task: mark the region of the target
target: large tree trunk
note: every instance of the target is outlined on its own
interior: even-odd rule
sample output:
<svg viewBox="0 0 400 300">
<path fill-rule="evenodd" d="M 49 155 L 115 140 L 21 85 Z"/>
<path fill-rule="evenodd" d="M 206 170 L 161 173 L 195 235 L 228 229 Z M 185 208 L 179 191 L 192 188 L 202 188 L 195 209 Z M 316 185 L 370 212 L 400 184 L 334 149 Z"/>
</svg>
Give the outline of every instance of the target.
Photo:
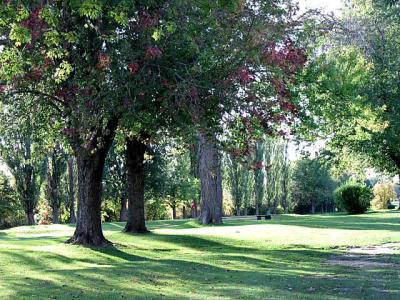
<svg viewBox="0 0 400 300">
<path fill-rule="evenodd" d="M 78 206 L 77 223 L 75 233 L 67 242 L 67 243 L 98 247 L 104 247 L 111 244 L 103 235 L 101 224 L 101 208 L 102 178 L 106 156 L 113 141 L 118 123 L 118 119 L 111 119 L 108 123 L 105 129 L 99 129 L 92 137 L 90 145 L 86 148 L 81 141 L 77 140 L 72 141 L 72 145 L 77 159 L 78 179 Z"/>
<path fill-rule="evenodd" d="M 74 224 L 72 223 L 76 223 L 75 206 L 75 185 L 74 164 L 74 158 L 70 157 L 68 161 L 68 180 L 69 190 L 68 188 L 69 196 L 69 223 Z"/>
<path fill-rule="evenodd" d="M 102 176 L 105 160 L 106 152 L 103 148 L 90 155 L 81 154 L 77 156 L 78 174 L 78 212 L 76 229 L 74 235 L 67 241 L 70 243 L 91 246 L 103 247 L 110 243 L 104 238 L 101 225 L 101 202 Z"/>
<path fill-rule="evenodd" d="M 146 146 L 141 140 L 127 138 L 126 142 L 127 150 L 126 155 L 127 177 L 128 185 L 127 183 L 128 195 L 128 220 L 125 228 L 125 232 L 136 233 L 144 233 L 148 232 L 145 224 L 144 203 L 144 157 Z"/>
<path fill-rule="evenodd" d="M 53 224 L 58 224 L 60 223 L 59 218 L 59 207 L 54 207 L 56 208 L 53 208 L 52 220 Z"/>
<path fill-rule="evenodd" d="M 200 215 L 198 219 L 201 224 L 221 224 L 223 215 L 222 206 L 223 196 L 222 187 L 221 164 L 220 156 L 217 147 L 215 137 L 210 140 L 203 133 L 199 133 L 199 174 L 201 185 L 201 206 Z"/>
<path fill-rule="evenodd" d="M 26 213 L 27 219 L 27 224 L 30 225 L 35 225 L 34 214 L 34 212 L 32 211 L 30 211 Z"/>
<path fill-rule="evenodd" d="M 126 222 L 128 220 L 128 216 L 127 201 L 126 195 L 122 195 L 124 196 L 121 196 L 121 204 L 119 220 L 121 222 Z"/>
</svg>

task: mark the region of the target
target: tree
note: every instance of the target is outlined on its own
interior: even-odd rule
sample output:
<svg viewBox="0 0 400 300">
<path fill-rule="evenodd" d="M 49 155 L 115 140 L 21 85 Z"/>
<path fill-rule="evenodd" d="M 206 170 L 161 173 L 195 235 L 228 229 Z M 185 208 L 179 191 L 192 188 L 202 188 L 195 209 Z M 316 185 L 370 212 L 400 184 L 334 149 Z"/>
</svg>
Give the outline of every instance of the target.
<svg viewBox="0 0 400 300">
<path fill-rule="evenodd" d="M 52 112 L 64 126 L 63 131 L 71 146 L 77 162 L 78 184 L 78 212 L 76 229 L 70 243 L 94 246 L 104 246 L 110 243 L 103 236 L 101 228 L 101 182 L 105 159 L 114 138 L 119 119 L 126 110 L 126 103 L 138 98 L 129 96 L 128 86 L 139 91 L 138 82 L 131 80 L 138 70 L 135 62 L 138 58 L 148 60 L 160 53 L 156 48 L 148 45 L 154 31 L 144 30 L 151 21 L 143 8 L 149 1 L 139 1 L 134 6 L 128 1 L 121 1 L 117 4 L 111 1 L 35 2 L 11 1 L 2 5 L 1 14 L 0 34 L 6 38 L 2 42 L 4 49 L 0 56 L 1 66 L 0 74 L 3 98 L 16 94 L 30 94 L 36 96 L 40 109 Z M 143 47 L 143 43 L 135 43 L 139 40 L 147 40 L 147 46 Z M 155 71 L 150 77 L 158 77 Z"/>
<path fill-rule="evenodd" d="M 69 206 L 69 223 L 73 223 L 72 224 L 76 222 L 75 205 L 75 196 L 76 198 L 75 189 L 76 182 L 75 175 L 76 174 L 75 167 L 75 161 L 73 156 L 68 157 L 68 196 L 69 202 L 68 200 Z"/>
<path fill-rule="evenodd" d="M 252 174 L 248 166 L 241 161 L 239 161 L 237 157 L 233 157 L 232 155 L 225 155 L 225 169 L 226 179 L 229 186 L 235 209 L 236 216 L 241 216 L 241 210 L 243 209 L 244 214 L 247 215 L 247 209 L 249 205 L 249 199 L 252 191 L 252 187 L 251 183 L 252 179 Z"/>
<path fill-rule="evenodd" d="M 10 179 L 2 172 L 0 175 L 0 228 L 3 229 L 22 224 L 21 219 L 23 220 L 24 215 L 24 211 L 22 208 L 21 204 L 18 200 L 18 196 L 16 190 L 11 186 Z"/>
<path fill-rule="evenodd" d="M 26 119 L 28 114 L 25 106 L 20 106 L 18 110 L 11 106 L 3 105 L 0 114 L 0 133 L 1 131 L 0 153 L 2 160 L 8 167 L 15 180 L 16 191 L 21 204 L 25 212 L 28 225 L 35 225 L 34 212 L 38 199 L 37 188 L 40 183 L 39 181 L 44 177 L 41 173 L 41 165 L 43 161 L 43 157 L 41 157 L 38 141 L 38 137 L 40 133 L 40 125 L 34 122 L 34 118 Z"/>
<path fill-rule="evenodd" d="M 308 157 L 305 157 L 295 163 L 291 173 L 291 181 L 290 188 L 291 202 L 296 213 L 310 213 L 314 214 L 318 209 L 322 212 L 332 211 L 334 210 L 333 197 L 333 191 L 335 187 L 335 183 L 331 177 L 328 170 L 324 165 L 319 158 L 312 159 Z"/>
<path fill-rule="evenodd" d="M 287 150 L 288 142 L 276 137 L 270 137 L 265 139 L 265 158 L 264 163 L 266 166 L 266 199 L 267 201 L 266 206 L 270 209 L 272 213 L 275 213 L 277 208 L 281 204 L 287 208 L 286 201 L 287 194 L 288 172 L 289 165 L 288 164 Z"/>
<path fill-rule="evenodd" d="M 316 128 L 328 139 L 331 146 L 337 149 L 345 148 L 347 152 L 352 152 L 360 154 L 372 165 L 379 170 L 398 173 L 400 164 L 398 149 L 400 128 L 397 113 L 399 109 L 397 84 L 399 79 L 397 70 L 400 62 L 398 51 L 400 27 L 397 4 L 390 6 L 382 5 L 382 1 L 367 1 L 361 0 L 354 2 L 344 15 L 334 22 L 335 26 L 329 38 L 324 40 L 322 44 L 327 51 L 320 51 L 312 61 L 306 71 L 307 92 L 303 94 L 304 112 L 314 119 L 312 129 Z M 323 48 L 318 45 L 318 49 Z"/>
<path fill-rule="evenodd" d="M 123 137 L 118 135 L 109 153 L 106 161 L 105 172 L 103 182 L 104 196 L 104 200 L 108 199 L 113 202 L 117 202 L 116 205 L 120 207 L 119 212 L 119 222 L 126 222 L 128 218 L 128 208 L 127 204 L 128 200 L 127 187 L 127 173 L 125 153 L 126 151 L 125 146 L 122 141 Z"/>
<path fill-rule="evenodd" d="M 134 139 L 126 138 L 126 160 L 128 184 L 127 183 L 128 195 L 128 220 L 125 229 L 126 232 L 139 233 L 143 233 L 148 232 L 145 224 L 144 207 L 144 157 L 146 150 L 146 146 L 143 140 L 139 139 Z"/>
<path fill-rule="evenodd" d="M 374 209 L 388 209 L 388 205 L 389 206 L 391 201 L 393 201 L 397 199 L 397 195 L 394 190 L 393 184 L 389 183 L 379 183 L 374 186 L 373 189 L 374 198 L 372 199 L 371 204 Z"/>
<path fill-rule="evenodd" d="M 60 193 L 60 183 L 62 175 L 65 173 L 67 165 L 67 158 L 66 154 L 62 148 L 60 144 L 56 143 L 50 154 L 48 158 L 47 167 L 47 193 L 49 204 L 52 209 L 52 221 L 55 225 L 59 223 L 59 213 L 60 207 L 62 203 L 62 199 Z"/>
<path fill-rule="evenodd" d="M 262 141 L 257 141 L 256 144 L 255 153 L 254 176 L 255 186 L 254 184 L 256 214 L 259 215 L 260 213 L 260 207 L 263 202 L 265 195 L 265 167 L 264 163 L 265 157 L 265 143 Z"/>
<path fill-rule="evenodd" d="M 4 49 L 0 56 L 1 67 L 0 74 L 4 98 L 18 93 L 35 95 L 41 109 L 52 112 L 64 126 L 64 132 L 72 148 L 77 161 L 78 179 L 78 213 L 76 230 L 69 242 L 93 246 L 104 246 L 108 244 L 101 231 L 101 181 L 106 156 L 114 138 L 119 122 L 123 128 L 134 132 L 128 137 L 138 137 L 141 132 L 155 131 L 156 126 L 144 127 L 162 120 L 161 126 L 180 128 L 197 123 L 196 130 L 216 124 L 220 129 L 222 117 L 233 109 L 241 113 L 249 112 L 263 124 L 271 123 L 271 112 L 280 106 L 290 111 L 285 90 L 286 78 L 291 77 L 305 62 L 304 53 L 292 42 L 294 35 L 286 28 L 298 26 L 289 20 L 294 9 L 289 3 L 262 1 L 257 5 L 241 1 L 221 2 L 195 1 L 136 1 L 134 5 L 128 0 L 117 3 L 110 1 L 33 2 L 11 1 L 2 6 L 1 15 L 0 34 L 6 38 L 2 42 Z M 252 72 L 265 74 L 259 80 L 273 83 L 256 108 L 252 105 L 238 105 L 255 101 L 245 101 L 249 87 L 239 100 L 234 96 L 253 80 Z M 272 93 L 281 95 L 273 105 L 265 99 Z M 282 43 L 282 47 L 271 44 L 265 45 L 271 41 Z M 176 130 L 183 135 L 186 130 Z M 212 129 L 213 136 L 219 131 Z M 170 55 L 174 49 L 177 56 Z M 273 69 L 277 76 L 270 75 Z M 252 53 L 256 55 L 243 56 Z"/>
</svg>

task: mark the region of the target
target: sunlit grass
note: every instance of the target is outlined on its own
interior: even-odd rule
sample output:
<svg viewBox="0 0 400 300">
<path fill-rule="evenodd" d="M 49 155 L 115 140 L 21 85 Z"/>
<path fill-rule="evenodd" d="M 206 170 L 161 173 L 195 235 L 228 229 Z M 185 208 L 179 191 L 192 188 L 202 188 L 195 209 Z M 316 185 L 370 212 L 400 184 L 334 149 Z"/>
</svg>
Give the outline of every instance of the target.
<svg viewBox="0 0 400 300">
<path fill-rule="evenodd" d="M 0 299 L 201 299 L 400 299 L 397 283 L 400 273 L 399 269 L 365 269 L 326 265 L 324 261 L 333 255 L 342 253 L 347 246 L 374 245 L 389 242 L 400 242 L 400 212 L 384 212 L 357 216 L 333 215 L 299 216 L 294 215 L 278 216 L 271 221 L 257 221 L 253 219 L 237 220 L 225 220 L 224 225 L 204 227 L 191 220 L 162 221 L 148 222 L 152 233 L 141 236 L 122 233 L 123 223 L 104 224 L 103 228 L 107 238 L 114 243 L 114 247 L 103 249 L 91 249 L 62 243 L 73 233 L 74 227 L 67 225 L 58 225 L 15 228 L 0 232 Z M 400 260 L 397 255 L 385 255 L 385 260 L 398 264 Z"/>
</svg>

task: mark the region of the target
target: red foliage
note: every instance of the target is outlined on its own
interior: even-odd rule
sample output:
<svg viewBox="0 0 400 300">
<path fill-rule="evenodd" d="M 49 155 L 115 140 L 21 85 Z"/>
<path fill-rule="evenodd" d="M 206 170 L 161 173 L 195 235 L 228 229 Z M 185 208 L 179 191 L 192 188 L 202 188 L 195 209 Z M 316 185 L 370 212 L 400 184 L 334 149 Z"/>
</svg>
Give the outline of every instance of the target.
<svg viewBox="0 0 400 300">
<path fill-rule="evenodd" d="M 292 103 L 290 103 L 286 101 L 281 101 L 280 104 L 281 109 L 286 111 L 289 112 L 294 112 L 296 110 L 296 106 Z"/>
<path fill-rule="evenodd" d="M 168 80 L 164 79 L 162 80 L 161 81 L 161 86 L 166 87 L 170 86 L 169 85 L 169 84 Z"/>
<path fill-rule="evenodd" d="M 46 69 L 54 64 L 54 62 L 51 58 L 47 57 L 46 57 L 44 61 L 44 68 Z"/>
<path fill-rule="evenodd" d="M 271 81 L 271 83 L 274 88 L 278 94 L 280 96 L 284 98 L 288 98 L 290 96 L 289 91 L 286 87 L 284 83 L 279 79 L 274 79 L 274 77 Z"/>
<path fill-rule="evenodd" d="M 198 99 L 199 95 L 198 94 L 198 89 L 196 87 L 192 87 L 189 92 L 190 98 L 193 99 Z"/>
<path fill-rule="evenodd" d="M 163 53 L 161 49 L 157 46 L 148 46 L 145 51 L 146 55 L 147 58 L 154 59 L 159 58 L 161 57 Z"/>
<path fill-rule="evenodd" d="M 139 28 L 143 29 L 147 29 L 153 27 L 157 25 L 159 21 L 159 17 L 157 15 L 153 16 L 151 15 L 146 11 L 140 11 L 139 14 L 138 24 Z"/>
<path fill-rule="evenodd" d="M 28 19 L 21 22 L 21 26 L 25 27 L 25 28 L 29 29 L 31 36 L 31 44 L 27 45 L 28 48 L 32 46 L 40 37 L 46 28 L 46 24 L 42 18 L 41 19 L 40 15 L 42 8 L 40 7 L 31 12 L 31 13 Z"/>
<path fill-rule="evenodd" d="M 260 170 L 264 168 L 264 163 L 263 161 L 259 161 L 255 163 L 253 167 L 254 170 Z"/>
<path fill-rule="evenodd" d="M 276 45 L 272 43 L 267 45 L 267 48 L 264 53 L 263 58 L 264 63 L 277 66 L 284 70 L 286 73 L 290 74 L 295 72 L 306 63 L 307 59 L 304 49 L 300 48 L 296 48 L 289 40 L 284 47 L 277 49 Z"/>
<path fill-rule="evenodd" d="M 251 71 L 250 71 L 248 67 L 241 67 L 236 73 L 236 77 L 240 84 L 242 85 L 246 85 L 253 81 L 254 81 L 255 78 Z"/>
<path fill-rule="evenodd" d="M 104 54 L 100 53 L 97 58 L 98 60 L 98 64 L 97 62 L 96 68 L 100 70 L 104 70 L 109 69 L 111 63 L 111 59 L 109 55 Z"/>
<path fill-rule="evenodd" d="M 24 76 L 25 79 L 31 81 L 40 81 L 42 78 L 42 74 L 41 70 L 37 68 L 33 68 L 31 71 Z"/>
<path fill-rule="evenodd" d="M 134 62 L 136 63 L 129 63 L 128 66 L 128 70 L 130 73 L 130 74 L 134 75 L 138 72 L 139 68 L 140 67 L 138 63 Z"/>
<path fill-rule="evenodd" d="M 78 87 L 79 86 L 73 86 L 71 87 L 64 87 L 59 90 L 55 93 L 55 96 L 59 98 L 64 100 L 64 101 L 73 99 L 77 96 L 80 91 Z M 84 92 L 86 91 L 81 91 Z"/>
</svg>

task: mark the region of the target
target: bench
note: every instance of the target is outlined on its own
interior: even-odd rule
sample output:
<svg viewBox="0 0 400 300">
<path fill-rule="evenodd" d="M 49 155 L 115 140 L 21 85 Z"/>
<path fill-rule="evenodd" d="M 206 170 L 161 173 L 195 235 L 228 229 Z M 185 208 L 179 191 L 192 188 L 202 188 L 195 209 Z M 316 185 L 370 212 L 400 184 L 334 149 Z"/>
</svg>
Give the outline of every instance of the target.
<svg viewBox="0 0 400 300">
<path fill-rule="evenodd" d="M 269 215 L 259 215 L 255 216 L 257 217 L 257 220 L 262 220 L 263 217 L 265 220 L 271 220 L 271 215 L 267 214 Z"/>
</svg>

